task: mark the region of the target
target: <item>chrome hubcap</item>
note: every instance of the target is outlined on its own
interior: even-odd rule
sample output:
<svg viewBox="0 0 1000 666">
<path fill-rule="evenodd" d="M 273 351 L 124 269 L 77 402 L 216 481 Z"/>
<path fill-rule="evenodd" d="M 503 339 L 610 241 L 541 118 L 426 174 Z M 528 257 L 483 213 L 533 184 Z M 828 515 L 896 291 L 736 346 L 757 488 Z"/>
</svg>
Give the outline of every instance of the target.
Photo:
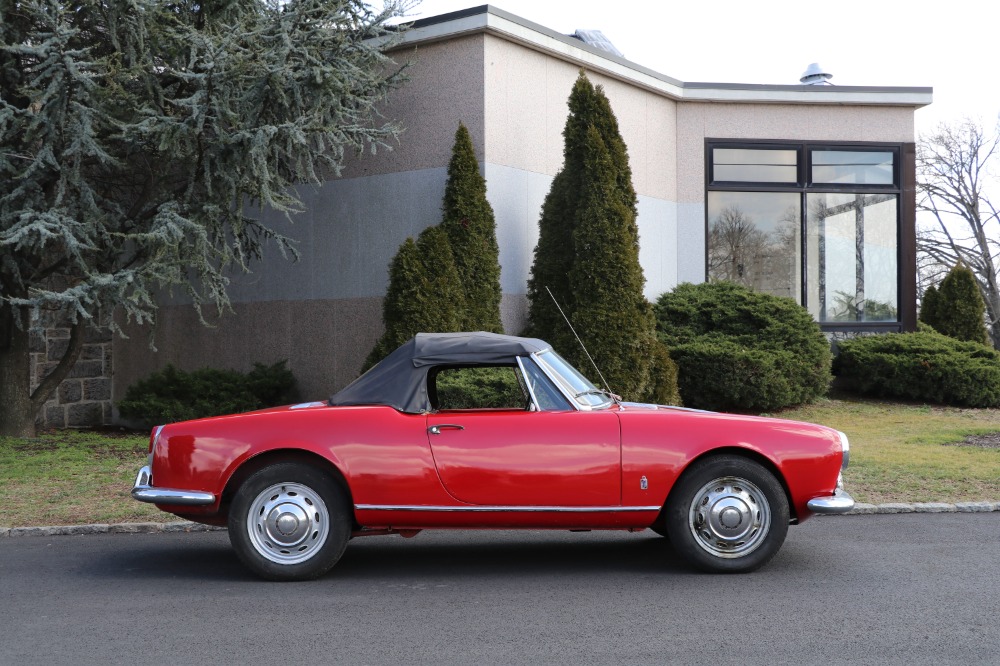
<svg viewBox="0 0 1000 666">
<path fill-rule="evenodd" d="M 705 484 L 695 495 L 689 514 L 689 526 L 697 544 L 703 549 L 716 557 L 733 558 L 747 555 L 762 544 L 768 532 L 770 524 L 770 509 L 765 495 L 756 485 L 744 479 L 733 477 L 723 477 Z"/>
<path fill-rule="evenodd" d="M 322 547 L 328 537 L 329 523 L 327 508 L 321 497 L 309 487 L 295 483 L 284 483 L 271 486 L 260 493 L 251 504 L 248 514 L 247 528 L 252 545 L 260 555 L 273 562 L 286 565 L 299 563 L 309 559 Z"/>
</svg>

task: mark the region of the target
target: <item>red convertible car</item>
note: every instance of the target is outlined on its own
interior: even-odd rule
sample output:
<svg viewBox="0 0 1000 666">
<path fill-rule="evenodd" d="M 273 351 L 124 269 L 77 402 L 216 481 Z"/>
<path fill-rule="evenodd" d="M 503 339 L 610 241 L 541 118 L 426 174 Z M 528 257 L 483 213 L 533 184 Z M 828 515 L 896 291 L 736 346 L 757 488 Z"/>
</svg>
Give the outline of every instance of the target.
<svg viewBox="0 0 1000 666">
<path fill-rule="evenodd" d="M 486 333 L 419 334 L 327 401 L 163 425 L 152 430 L 148 465 L 140 469 L 132 495 L 186 519 L 228 527 L 230 540 L 240 559 L 255 573 L 268 579 L 299 580 L 321 576 L 337 562 L 352 536 L 397 534 L 410 536 L 425 528 L 512 528 L 652 530 L 667 537 L 677 553 L 697 568 L 714 572 L 747 572 L 766 564 L 782 545 L 788 527 L 818 513 L 848 512 L 855 503 L 843 490 L 841 471 L 848 464 L 849 446 L 845 434 L 821 425 L 628 402 L 596 387 L 541 340 Z"/>
</svg>

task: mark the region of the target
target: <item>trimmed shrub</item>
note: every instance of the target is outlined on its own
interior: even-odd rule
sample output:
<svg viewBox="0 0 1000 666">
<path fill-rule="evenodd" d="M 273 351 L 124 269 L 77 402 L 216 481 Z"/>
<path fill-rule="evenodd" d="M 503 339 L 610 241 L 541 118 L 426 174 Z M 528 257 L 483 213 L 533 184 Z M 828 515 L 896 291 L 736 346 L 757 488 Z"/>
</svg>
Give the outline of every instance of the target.
<svg viewBox="0 0 1000 666">
<path fill-rule="evenodd" d="M 671 356 L 678 367 L 680 390 L 688 407 L 719 410 L 771 410 L 812 401 L 826 392 L 830 382 L 832 356 L 828 342 L 808 312 L 791 299 L 752 291 L 735 283 L 718 282 L 695 285 L 686 283 L 659 297 L 655 309 L 660 338 L 671 349 Z"/>
<path fill-rule="evenodd" d="M 389 286 L 383 302 L 383 319 L 385 330 L 365 361 L 362 371 L 369 369 L 419 332 L 461 332 L 464 313 L 464 295 L 446 232 L 435 225 L 424 230 L 415 242 L 408 237 L 390 264 Z"/>
<path fill-rule="evenodd" d="M 252 371 L 246 374 L 231 370 L 207 368 L 186 372 L 169 365 L 130 386 L 118 407 L 122 416 L 149 426 L 224 414 L 238 413 L 295 402 L 298 398 L 295 378 L 283 361 L 270 365 L 255 363 Z"/>
<path fill-rule="evenodd" d="M 486 197 L 486 183 L 480 172 L 470 135 L 466 127 L 460 124 L 456 133 L 442 207 L 443 219 L 440 225 L 426 228 L 416 239 L 405 240 L 389 265 L 389 283 L 383 303 L 383 333 L 363 363 L 362 372 L 368 370 L 417 333 L 424 332 L 488 331 L 502 333 L 500 306 L 502 296 L 494 213 Z"/>
<path fill-rule="evenodd" d="M 920 319 L 942 334 L 960 340 L 980 343 L 985 345 L 989 344 L 985 324 L 985 305 L 973 272 L 966 266 L 959 264 L 950 271 L 935 292 L 932 287 L 925 292 L 924 301 Z"/>
<path fill-rule="evenodd" d="M 438 408 L 444 409 L 525 408 L 527 402 L 513 367 L 482 367 L 480 368 L 450 368 L 439 371 L 435 379 Z"/>
<path fill-rule="evenodd" d="M 976 407 L 1000 407 L 1000 353 L 977 342 L 965 342 L 931 331 L 897 333 L 866 336 L 840 342 L 835 369 L 847 389 L 867 395 L 917 400 L 950 405 Z"/>
<path fill-rule="evenodd" d="M 678 368 L 667 348 L 660 340 L 655 340 L 652 350 L 652 365 L 651 370 L 652 384 L 650 390 L 645 399 L 652 403 L 662 405 L 681 405 L 682 401 L 678 383 Z"/>
</svg>

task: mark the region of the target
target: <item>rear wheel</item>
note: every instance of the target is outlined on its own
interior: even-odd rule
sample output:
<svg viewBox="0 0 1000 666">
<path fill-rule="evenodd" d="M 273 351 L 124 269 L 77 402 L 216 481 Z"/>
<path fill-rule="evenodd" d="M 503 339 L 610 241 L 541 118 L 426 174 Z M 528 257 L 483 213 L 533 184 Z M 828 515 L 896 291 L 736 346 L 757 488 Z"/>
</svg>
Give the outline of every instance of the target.
<svg viewBox="0 0 1000 666">
<path fill-rule="evenodd" d="M 346 495 L 329 476 L 311 467 L 297 463 L 277 463 L 252 474 L 236 492 L 230 509 L 228 523 L 230 540 L 240 560 L 258 575 L 271 580 L 303 580 L 317 577 L 327 572 L 341 557 L 351 533 L 351 522 Z"/>
<path fill-rule="evenodd" d="M 703 459 L 688 469 L 672 491 L 666 509 L 666 523 L 671 542 L 677 552 L 695 567 L 711 572 L 747 572 L 755 570 L 767 563 L 778 552 L 786 536 L 789 519 L 789 506 L 782 486 L 771 472 L 757 462 L 738 456 L 726 455 Z"/>
</svg>

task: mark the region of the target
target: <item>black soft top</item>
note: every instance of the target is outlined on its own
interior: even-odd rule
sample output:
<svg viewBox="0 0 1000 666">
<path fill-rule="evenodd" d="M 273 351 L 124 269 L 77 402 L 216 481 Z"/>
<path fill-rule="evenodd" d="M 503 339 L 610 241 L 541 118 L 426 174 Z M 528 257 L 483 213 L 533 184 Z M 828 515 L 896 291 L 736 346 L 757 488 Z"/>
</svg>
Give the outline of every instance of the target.
<svg viewBox="0 0 1000 666">
<path fill-rule="evenodd" d="M 427 388 L 427 373 L 432 366 L 514 364 L 516 357 L 551 349 L 550 345 L 542 340 L 482 332 L 461 332 L 457 333 L 419 333 L 394 351 L 370 370 L 330 398 L 329 403 L 333 406 L 362 405 L 386 405 L 407 413 L 424 413 L 432 410 Z"/>
</svg>

